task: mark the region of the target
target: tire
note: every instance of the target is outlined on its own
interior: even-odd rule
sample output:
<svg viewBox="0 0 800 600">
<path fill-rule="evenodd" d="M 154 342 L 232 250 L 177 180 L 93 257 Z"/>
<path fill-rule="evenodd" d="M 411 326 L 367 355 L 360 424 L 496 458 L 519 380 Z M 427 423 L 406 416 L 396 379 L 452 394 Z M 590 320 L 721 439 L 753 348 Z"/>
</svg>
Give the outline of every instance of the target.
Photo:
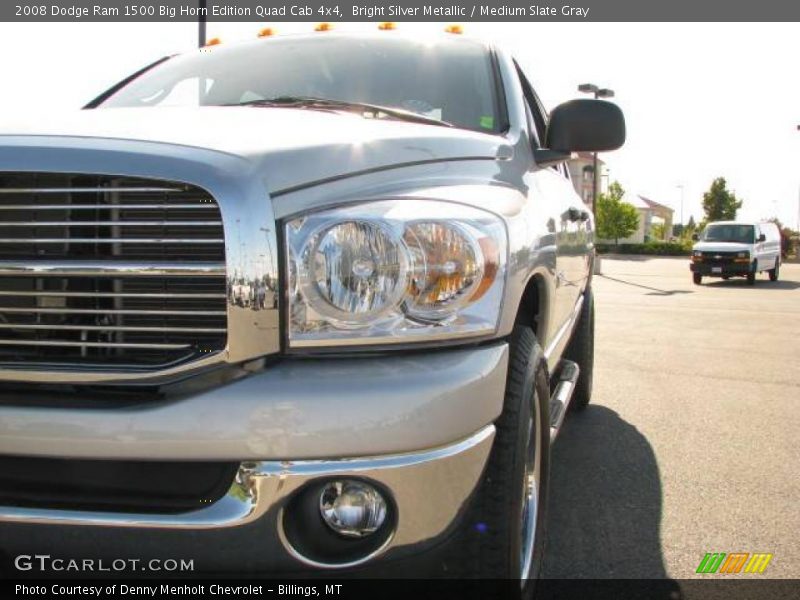
<svg viewBox="0 0 800 600">
<path fill-rule="evenodd" d="M 543 352 L 530 327 L 515 327 L 510 340 L 510 355 L 503 411 L 496 423 L 496 436 L 486 468 L 462 526 L 458 543 L 448 571 L 469 578 L 492 579 L 521 579 L 524 551 L 522 539 L 524 502 L 523 491 L 527 472 L 538 463 L 538 498 L 532 522 L 534 533 L 527 576 L 520 584 L 520 597 L 530 597 L 541 569 L 544 548 L 549 460 L 549 384 Z M 535 442 L 529 445 L 529 432 Z"/>
<path fill-rule="evenodd" d="M 770 281 L 775 282 L 773 281 L 778 281 L 779 277 L 780 269 L 780 260 L 776 259 L 775 267 L 768 271 Z"/>
<path fill-rule="evenodd" d="M 758 271 L 757 262 L 754 262 L 753 267 L 747 274 L 747 284 L 751 286 L 755 285 L 756 275 Z"/>
<path fill-rule="evenodd" d="M 594 333 L 595 322 L 593 293 L 590 287 L 585 291 L 582 310 L 569 344 L 564 352 L 564 358 L 575 362 L 579 365 L 580 373 L 569 407 L 570 409 L 580 411 L 586 408 L 591 400 L 593 383 Z"/>
<path fill-rule="evenodd" d="M 692 277 L 693 283 L 696 285 L 701 285 L 702 281 L 702 275 L 699 273 L 694 272 Z"/>
</svg>

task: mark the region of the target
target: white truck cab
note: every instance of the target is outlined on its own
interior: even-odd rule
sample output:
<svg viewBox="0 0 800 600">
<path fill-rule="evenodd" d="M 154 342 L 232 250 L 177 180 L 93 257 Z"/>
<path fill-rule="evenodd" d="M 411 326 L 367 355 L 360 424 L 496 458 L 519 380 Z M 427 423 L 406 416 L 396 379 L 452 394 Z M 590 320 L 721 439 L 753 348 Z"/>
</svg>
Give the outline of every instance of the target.
<svg viewBox="0 0 800 600">
<path fill-rule="evenodd" d="M 702 234 L 694 238 L 698 241 L 693 247 L 690 268 L 693 274 L 693 283 L 700 285 L 704 276 L 728 278 L 735 276 L 745 276 L 749 285 L 754 285 L 756 274 L 763 271 L 767 271 L 772 282 L 778 280 L 781 258 L 781 239 L 780 232 L 776 224 L 771 222 L 751 222 L 719 221 L 708 224 Z"/>
</svg>

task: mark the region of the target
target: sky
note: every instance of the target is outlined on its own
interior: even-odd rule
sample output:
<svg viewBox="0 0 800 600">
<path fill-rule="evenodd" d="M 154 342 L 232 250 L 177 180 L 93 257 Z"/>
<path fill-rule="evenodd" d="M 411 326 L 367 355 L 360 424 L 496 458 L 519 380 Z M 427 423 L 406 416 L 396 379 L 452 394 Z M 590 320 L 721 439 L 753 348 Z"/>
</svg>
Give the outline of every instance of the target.
<svg viewBox="0 0 800 600">
<path fill-rule="evenodd" d="M 611 180 L 618 180 L 628 192 L 640 194 L 675 209 L 674 222 L 680 222 L 683 196 L 683 221 L 702 219 L 701 196 L 720 175 L 744 202 L 740 219 L 778 218 L 787 225 L 797 229 L 800 212 L 800 83 L 796 66 L 800 28 L 799 23 L 735 24 L 718 23 L 688 24 L 664 23 L 465 23 L 465 34 L 496 42 L 514 53 L 548 109 L 579 95 L 577 85 L 588 82 L 613 89 L 626 116 L 628 137 L 623 149 L 600 156 L 607 162 Z M 0 50 L 3 84 L 0 94 L 0 124 L 50 111 L 77 109 L 112 84 L 163 55 L 193 50 L 198 36 L 195 23 L 0 23 Z M 209 23 L 207 37 L 220 37 L 225 44 L 251 39 L 267 24 L 280 34 L 312 30 L 313 23 L 251 23 Z M 398 23 L 398 28 L 422 34 L 441 30 L 445 24 Z M 375 29 L 376 23 L 339 23 L 336 30 Z"/>
</svg>

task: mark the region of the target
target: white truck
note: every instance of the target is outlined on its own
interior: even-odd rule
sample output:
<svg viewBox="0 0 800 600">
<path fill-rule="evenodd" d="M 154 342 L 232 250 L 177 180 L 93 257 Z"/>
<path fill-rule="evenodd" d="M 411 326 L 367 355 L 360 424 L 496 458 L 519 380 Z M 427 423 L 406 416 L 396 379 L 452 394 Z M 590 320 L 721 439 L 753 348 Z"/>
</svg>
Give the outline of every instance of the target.
<svg viewBox="0 0 800 600">
<path fill-rule="evenodd" d="M 778 281 L 781 261 L 781 236 L 777 225 L 772 222 L 753 222 L 719 221 L 709 223 L 701 234 L 695 236 L 696 243 L 693 247 L 690 267 L 695 285 L 701 285 L 703 277 L 719 277 L 726 279 L 736 276 L 746 277 L 748 285 L 754 285 L 756 276 L 760 272 L 767 272 L 771 281 Z"/>
</svg>

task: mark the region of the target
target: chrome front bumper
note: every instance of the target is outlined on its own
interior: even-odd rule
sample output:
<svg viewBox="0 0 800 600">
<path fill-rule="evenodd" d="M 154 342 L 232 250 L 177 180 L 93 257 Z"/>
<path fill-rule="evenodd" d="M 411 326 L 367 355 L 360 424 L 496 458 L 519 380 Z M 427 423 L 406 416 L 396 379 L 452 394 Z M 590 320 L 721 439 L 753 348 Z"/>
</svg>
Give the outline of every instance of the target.
<svg viewBox="0 0 800 600">
<path fill-rule="evenodd" d="M 29 531 L 33 526 L 51 525 L 59 552 L 69 552 L 68 547 L 56 532 L 60 526 L 79 527 L 80 531 L 72 530 L 68 538 L 107 540 L 106 533 L 96 536 L 91 530 L 111 528 L 133 540 L 160 530 L 176 533 L 181 530 L 220 532 L 233 528 L 241 533 L 238 544 L 224 548 L 224 553 L 236 553 L 238 548 L 256 549 L 267 559 L 261 568 L 273 570 L 289 570 L 306 567 L 323 568 L 352 568 L 369 562 L 381 555 L 400 557 L 419 552 L 445 537 L 465 508 L 471 494 L 478 484 L 490 452 L 495 433 L 494 425 L 489 425 L 462 441 L 422 452 L 343 460 L 243 462 L 228 494 L 214 504 L 192 512 L 173 515 L 110 513 L 6 507 L 0 508 L 0 530 L 8 533 L 9 526 L 20 525 Z M 304 556 L 293 547 L 283 532 L 283 513 L 295 492 L 312 482 L 338 477 L 357 477 L 378 483 L 391 494 L 397 513 L 395 529 L 382 546 L 357 560 L 334 564 L 319 562 Z M 176 537 L 167 547 L 172 552 L 188 553 L 193 558 L 191 539 Z M 203 560 L 197 559 L 199 569 L 203 569 Z M 209 568 L 218 569 L 217 563 Z"/>
<path fill-rule="evenodd" d="M 506 343 L 440 352 L 340 359 L 286 360 L 219 387 L 180 395 L 165 402 L 125 407 L 62 407 L 26 405 L 23 397 L 13 406 L 0 406 L 0 455 L 85 459 L 177 461 L 207 460 L 236 462 L 241 465 L 234 483 L 223 498 L 200 509 L 179 514 L 136 514 L 0 506 L 0 555 L 48 553 L 55 555 L 146 558 L 168 555 L 193 558 L 198 570 L 223 573 L 289 572 L 310 567 L 366 567 L 402 556 L 416 555 L 447 537 L 481 478 L 494 438 L 494 422 L 502 410 L 508 355 Z M 397 511 L 392 534 L 381 547 L 345 564 L 322 564 L 297 553 L 282 532 L 283 512 L 296 493 L 325 479 L 350 476 L 372 481 L 388 492 Z"/>
</svg>

